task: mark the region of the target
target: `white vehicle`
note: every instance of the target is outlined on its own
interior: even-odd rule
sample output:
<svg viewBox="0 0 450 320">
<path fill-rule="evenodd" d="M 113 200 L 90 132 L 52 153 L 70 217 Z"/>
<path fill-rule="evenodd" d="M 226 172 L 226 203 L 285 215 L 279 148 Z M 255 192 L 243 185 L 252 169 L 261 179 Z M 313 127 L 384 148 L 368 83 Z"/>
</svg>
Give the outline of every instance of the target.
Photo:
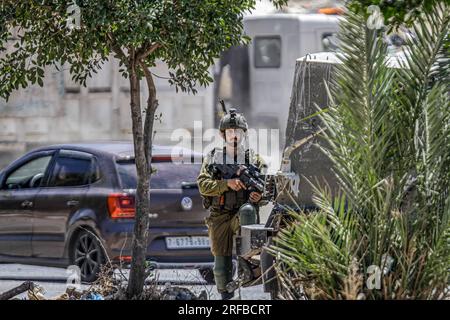
<svg viewBox="0 0 450 320">
<path fill-rule="evenodd" d="M 222 66 L 229 64 L 232 83 L 230 103 L 237 106 L 250 119 L 252 127 L 259 127 L 279 129 L 281 141 L 283 141 L 288 116 L 290 96 L 292 88 L 296 59 L 307 54 L 322 51 L 330 51 L 335 48 L 338 29 L 339 16 L 323 14 L 274 13 L 248 16 L 244 18 L 244 33 L 252 39 L 246 50 L 237 50 L 232 54 L 225 57 Z M 247 59 L 247 63 L 241 62 Z"/>
</svg>

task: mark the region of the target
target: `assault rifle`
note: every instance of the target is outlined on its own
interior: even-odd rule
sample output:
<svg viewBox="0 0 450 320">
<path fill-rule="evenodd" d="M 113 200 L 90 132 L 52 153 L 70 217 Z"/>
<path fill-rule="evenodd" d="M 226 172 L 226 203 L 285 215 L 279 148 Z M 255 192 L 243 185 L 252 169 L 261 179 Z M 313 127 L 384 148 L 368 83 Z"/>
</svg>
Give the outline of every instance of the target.
<svg viewBox="0 0 450 320">
<path fill-rule="evenodd" d="M 229 179 L 238 178 L 242 181 L 246 188 L 250 191 L 254 191 L 262 194 L 264 191 L 265 182 L 264 177 L 259 168 L 253 164 L 209 164 L 209 171 L 214 175 L 219 175 L 225 177 Z"/>
</svg>

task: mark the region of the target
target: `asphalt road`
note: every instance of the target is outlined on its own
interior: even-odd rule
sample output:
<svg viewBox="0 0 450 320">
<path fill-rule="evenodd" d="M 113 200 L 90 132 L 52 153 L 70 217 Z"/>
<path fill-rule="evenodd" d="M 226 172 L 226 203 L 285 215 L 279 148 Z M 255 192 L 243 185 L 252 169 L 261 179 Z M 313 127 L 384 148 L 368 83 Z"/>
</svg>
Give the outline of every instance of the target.
<svg viewBox="0 0 450 320">
<path fill-rule="evenodd" d="M 38 266 L 15 264 L 0 264 L 0 279 L 9 279 L 7 280 L 0 280 L 0 293 L 16 287 L 26 280 L 31 280 L 45 289 L 44 294 L 46 298 L 52 298 L 64 293 L 67 287 L 67 279 L 70 274 L 63 268 L 46 267 Z M 198 295 L 204 290 L 207 293 L 208 299 L 215 300 L 220 298 L 215 286 L 207 285 L 203 280 L 197 270 L 155 270 L 155 276 L 163 288 L 167 282 L 174 286 L 179 286 L 187 288 Z M 253 286 L 255 287 L 243 288 L 240 291 L 240 297 L 244 300 L 265 300 L 270 299 L 270 295 L 263 292 L 262 286 Z M 26 293 L 16 296 L 19 298 L 26 298 Z M 81 289 L 87 289 L 90 285 L 81 285 Z M 127 276 L 127 270 L 123 270 Z M 181 282 L 184 285 L 177 285 Z"/>
</svg>

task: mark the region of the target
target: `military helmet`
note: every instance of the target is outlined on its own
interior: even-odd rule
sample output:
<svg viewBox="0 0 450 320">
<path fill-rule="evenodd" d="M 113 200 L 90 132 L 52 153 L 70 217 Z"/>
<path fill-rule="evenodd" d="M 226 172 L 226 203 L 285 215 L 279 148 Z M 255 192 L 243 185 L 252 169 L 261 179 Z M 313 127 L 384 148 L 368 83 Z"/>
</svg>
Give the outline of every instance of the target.
<svg viewBox="0 0 450 320">
<path fill-rule="evenodd" d="M 247 121 L 243 115 L 244 114 L 238 113 L 237 113 L 236 109 L 232 108 L 230 108 L 228 113 L 225 114 L 220 121 L 219 128 L 220 131 L 224 131 L 227 129 L 232 129 L 230 128 L 238 129 L 242 129 L 246 132 L 248 130 L 248 126 Z"/>
</svg>

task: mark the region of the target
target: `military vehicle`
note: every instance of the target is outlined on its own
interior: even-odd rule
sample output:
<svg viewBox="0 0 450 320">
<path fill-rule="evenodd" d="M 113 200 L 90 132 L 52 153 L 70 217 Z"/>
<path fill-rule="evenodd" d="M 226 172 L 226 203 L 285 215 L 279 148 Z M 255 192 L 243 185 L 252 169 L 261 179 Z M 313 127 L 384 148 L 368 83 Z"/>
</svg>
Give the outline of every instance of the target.
<svg viewBox="0 0 450 320">
<path fill-rule="evenodd" d="M 331 188 L 337 186 L 330 170 L 330 162 L 316 146 L 322 143 L 320 133 L 325 129 L 321 127 L 317 114 L 319 108 L 325 108 L 328 104 L 326 85 L 330 85 L 334 67 L 339 60 L 334 53 L 325 52 L 317 54 L 308 55 L 296 61 L 288 120 L 286 126 L 286 139 L 280 167 L 276 174 L 266 176 L 263 198 L 273 203 L 273 208 L 265 224 L 257 224 L 242 226 L 240 234 L 235 237 L 235 247 L 238 264 L 238 277 L 226 287 L 231 291 L 241 286 L 245 287 L 263 283 L 265 292 L 270 293 L 273 299 L 277 297 L 279 290 L 279 286 L 273 266 L 275 258 L 266 251 L 267 247 L 272 243 L 272 239 L 282 227 L 289 210 L 311 210 L 315 208 L 312 199 L 312 190 L 307 180 L 314 181 L 326 181 Z"/>
<path fill-rule="evenodd" d="M 292 72 L 295 67 L 296 59 L 305 55 L 310 52 L 331 51 L 337 47 L 337 35 L 340 16 L 333 14 L 309 13 L 272 13 L 247 16 L 243 20 L 244 32 L 251 40 L 248 46 L 240 47 L 235 47 L 224 53 L 217 67 L 215 78 L 216 94 L 215 101 L 219 101 L 218 90 L 221 85 L 222 69 L 229 64 L 229 80 L 224 76 L 223 83 L 230 81 L 231 88 L 231 96 L 222 98 L 229 101 L 231 105 L 239 106 L 240 111 L 244 113 L 254 129 L 258 127 L 262 128 L 279 129 L 282 137 L 286 129 L 288 114 L 289 97 L 292 87 Z M 282 106 L 283 108 L 274 108 L 274 106 Z"/>
<path fill-rule="evenodd" d="M 276 174 L 266 176 L 264 198 L 272 202 L 274 206 L 265 224 L 258 224 L 241 226 L 240 234 L 235 237 L 236 254 L 238 262 L 238 277 L 228 287 L 230 291 L 242 286 L 250 286 L 263 283 L 265 292 L 270 293 L 272 298 L 276 299 L 280 290 L 280 285 L 277 280 L 276 273 L 273 266 L 276 258 L 267 251 L 267 247 L 272 243 L 272 239 L 289 219 L 288 211 L 311 211 L 315 209 L 311 184 L 307 181 L 323 185 L 326 184 L 332 193 L 336 191 L 338 186 L 337 181 L 331 170 L 331 162 L 318 146 L 325 146 L 326 142 L 320 135 L 325 129 L 317 114 L 329 105 L 328 89 L 332 88 L 333 82 L 334 70 L 340 62 L 337 54 L 330 52 L 322 52 L 311 54 L 296 60 L 289 112 L 286 128 L 286 139 L 280 167 Z M 389 67 L 400 68 L 398 60 L 402 58 L 401 53 L 392 55 L 386 62 Z"/>
</svg>

